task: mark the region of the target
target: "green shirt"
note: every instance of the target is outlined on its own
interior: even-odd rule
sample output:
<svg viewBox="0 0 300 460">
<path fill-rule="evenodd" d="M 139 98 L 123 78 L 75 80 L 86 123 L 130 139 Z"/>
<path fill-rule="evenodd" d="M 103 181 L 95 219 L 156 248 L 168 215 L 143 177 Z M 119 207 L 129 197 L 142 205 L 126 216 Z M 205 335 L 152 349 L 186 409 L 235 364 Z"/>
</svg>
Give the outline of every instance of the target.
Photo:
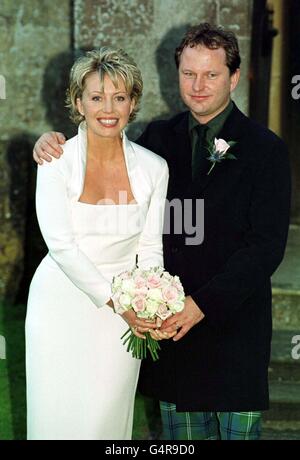
<svg viewBox="0 0 300 460">
<path fill-rule="evenodd" d="M 222 112 L 212 119 L 206 124 L 208 127 L 205 140 L 208 142 L 212 141 L 219 134 L 222 129 L 225 122 L 231 112 L 233 108 L 233 103 L 234 102 L 230 101 L 226 108 Z M 190 111 L 189 116 L 189 133 L 191 142 L 192 150 L 192 158 L 196 155 L 195 148 L 197 141 L 198 136 L 196 130 L 194 129 L 199 123 L 193 116 Z"/>
</svg>

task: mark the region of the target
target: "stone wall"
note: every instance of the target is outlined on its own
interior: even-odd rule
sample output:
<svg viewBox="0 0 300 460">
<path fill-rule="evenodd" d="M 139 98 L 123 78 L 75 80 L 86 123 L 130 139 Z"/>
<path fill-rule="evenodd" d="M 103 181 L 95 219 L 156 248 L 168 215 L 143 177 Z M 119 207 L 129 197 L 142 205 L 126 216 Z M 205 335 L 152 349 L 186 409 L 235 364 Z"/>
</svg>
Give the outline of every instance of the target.
<svg viewBox="0 0 300 460">
<path fill-rule="evenodd" d="M 185 3 L 180 0 L 53 0 L 36 0 L 20 1 L 1 0 L 0 19 L 0 228 L 0 296 L 15 300 L 21 284 L 22 300 L 26 299 L 28 284 L 34 269 L 45 250 L 36 225 L 34 203 L 35 171 L 31 157 L 32 146 L 36 137 L 46 130 L 59 130 L 69 135 L 74 132 L 68 120 L 64 102 L 64 93 L 70 66 L 73 61 L 76 50 L 110 45 L 124 48 L 134 57 L 143 72 L 145 87 L 142 109 L 138 119 L 130 128 L 130 136 L 135 139 L 147 122 L 154 118 L 168 117 L 182 109 L 177 90 L 177 74 L 173 58 L 173 52 L 187 26 L 206 20 L 223 25 L 236 33 L 240 42 L 243 62 L 241 83 L 234 97 L 238 104 L 246 113 L 248 109 L 248 75 L 250 48 L 252 0 L 189 0 Z"/>
<path fill-rule="evenodd" d="M 183 4 L 182 0 L 114 0 L 75 0 L 74 19 L 74 41 L 76 49 L 95 48 L 105 45 L 124 48 L 136 61 L 142 71 L 145 87 L 141 110 L 138 120 L 130 129 L 130 135 L 134 137 L 139 134 L 147 122 L 154 118 L 169 117 L 171 113 L 176 113 L 182 109 L 178 94 L 177 73 L 173 59 L 174 50 L 188 26 L 204 21 L 220 24 L 235 32 L 239 39 L 242 57 L 242 78 L 235 95 L 235 100 L 244 111 L 248 112 L 248 76 L 250 48 L 252 0 L 189 0 Z"/>
<path fill-rule="evenodd" d="M 54 128 L 52 120 L 56 121 L 51 112 L 53 107 L 61 107 L 63 102 L 50 81 L 53 63 L 62 52 L 70 53 L 70 16 L 70 2 L 66 0 L 41 0 L 19 1 L 1 0 L 0 15 L 0 74 L 5 82 L 5 98 L 0 98 L 0 296 L 11 300 L 15 299 L 23 272 L 25 238 L 28 238 L 31 247 L 35 245 L 38 235 L 32 224 L 31 218 L 34 214 L 33 198 L 34 186 L 34 171 L 31 152 L 33 141 L 39 133 Z M 29 265 L 32 261 L 26 260 Z"/>
</svg>

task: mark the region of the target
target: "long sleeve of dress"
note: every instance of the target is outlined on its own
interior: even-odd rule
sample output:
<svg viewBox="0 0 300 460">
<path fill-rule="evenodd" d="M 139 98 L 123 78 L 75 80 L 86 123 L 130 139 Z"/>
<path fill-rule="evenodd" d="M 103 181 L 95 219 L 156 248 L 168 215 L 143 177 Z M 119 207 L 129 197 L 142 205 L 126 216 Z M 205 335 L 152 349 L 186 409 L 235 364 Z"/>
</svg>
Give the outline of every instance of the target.
<svg viewBox="0 0 300 460">
<path fill-rule="evenodd" d="M 42 165 L 38 167 L 36 198 L 36 208 L 39 225 L 51 257 L 72 282 L 80 289 L 89 296 L 93 303 L 98 307 L 104 306 L 110 298 L 111 292 L 111 288 L 110 284 L 102 275 L 97 268 L 85 254 L 81 251 L 76 242 L 72 225 L 70 199 L 68 195 L 67 182 L 68 175 L 67 166 L 64 158 Z"/>
</svg>

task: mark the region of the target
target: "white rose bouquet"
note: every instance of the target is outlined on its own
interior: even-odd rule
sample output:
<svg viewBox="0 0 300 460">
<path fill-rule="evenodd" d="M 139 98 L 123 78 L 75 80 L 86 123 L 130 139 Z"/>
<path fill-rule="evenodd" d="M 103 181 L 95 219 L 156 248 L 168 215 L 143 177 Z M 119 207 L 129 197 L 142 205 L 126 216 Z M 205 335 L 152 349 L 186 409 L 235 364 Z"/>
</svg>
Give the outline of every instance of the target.
<svg viewBox="0 0 300 460">
<path fill-rule="evenodd" d="M 112 298 L 116 312 L 121 314 L 131 309 L 133 309 L 138 317 L 144 319 L 155 320 L 159 318 L 163 320 L 174 314 L 183 310 L 185 296 L 183 287 L 178 276 L 172 276 L 161 267 L 154 267 L 148 270 L 143 270 L 139 268 L 124 272 L 119 275 L 114 277 L 112 283 Z M 158 342 L 152 338 L 149 332 L 145 333 L 146 339 L 142 339 L 134 335 L 130 327 L 120 339 L 124 339 L 124 344 L 128 343 L 127 347 L 127 351 L 131 351 L 133 356 L 138 359 L 142 359 L 146 357 L 148 348 L 154 361 L 158 360 L 158 351 L 160 347 Z"/>
</svg>

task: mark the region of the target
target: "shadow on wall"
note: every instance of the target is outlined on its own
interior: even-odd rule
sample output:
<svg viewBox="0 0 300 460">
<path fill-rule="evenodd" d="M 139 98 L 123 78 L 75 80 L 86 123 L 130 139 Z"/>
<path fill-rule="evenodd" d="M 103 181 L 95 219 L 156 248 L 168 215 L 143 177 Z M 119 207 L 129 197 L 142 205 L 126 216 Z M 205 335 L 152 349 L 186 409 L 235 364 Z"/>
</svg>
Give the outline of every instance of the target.
<svg viewBox="0 0 300 460">
<path fill-rule="evenodd" d="M 77 131 L 77 127 L 73 124 L 69 118 L 69 112 L 65 105 L 66 93 L 69 83 L 69 77 L 70 71 L 75 59 L 77 58 L 72 51 L 66 51 L 55 56 L 49 61 L 45 69 L 43 81 L 43 87 L 41 95 L 42 99 L 42 103 L 45 107 L 46 111 L 46 120 L 53 130 L 62 132 L 69 138 L 75 135 Z"/>
<path fill-rule="evenodd" d="M 25 439 L 26 432 L 25 363 L 24 322 L 26 312 L 24 306 L 27 302 L 28 290 L 31 280 L 36 268 L 47 251 L 38 226 L 35 208 L 36 165 L 32 158 L 33 146 L 36 140 L 36 135 L 28 132 L 19 132 L 7 144 L 6 157 L 10 181 L 9 204 L 13 228 L 9 230 L 15 234 L 18 248 L 14 251 L 14 261 L 10 261 L 11 266 L 10 277 L 7 283 L 3 305 L 4 317 L 4 331 L 7 342 L 7 353 L 6 362 L 9 376 L 14 439 Z M 64 52 L 51 59 L 45 68 L 41 98 L 41 104 L 45 106 L 47 122 L 53 130 L 61 131 L 69 137 L 73 136 L 77 129 L 68 118 L 68 111 L 65 105 L 65 92 L 68 85 L 69 71 L 74 59 L 72 52 Z"/>
<path fill-rule="evenodd" d="M 7 163 L 9 171 L 10 182 L 9 199 L 9 207 L 11 215 L 11 224 L 13 228 L 15 249 L 14 260 L 10 260 L 10 265 L 15 264 L 10 269 L 10 278 L 6 284 L 5 301 L 10 304 L 26 301 L 27 289 L 24 282 L 30 267 L 34 262 L 35 255 L 33 254 L 32 250 L 37 244 L 40 249 L 40 237 L 35 217 L 34 202 L 34 196 L 36 167 L 32 160 L 32 149 L 34 142 L 34 138 L 32 134 L 28 133 L 19 133 L 9 141 L 7 148 Z M 30 244 L 31 250 L 29 254 L 27 245 Z"/>
<path fill-rule="evenodd" d="M 24 256 L 22 261 L 18 260 L 18 265 L 13 272 L 7 289 L 6 300 L 10 302 L 14 301 L 22 303 L 27 302 L 28 288 L 32 277 L 37 266 L 46 252 L 46 248 L 41 236 L 36 218 L 35 203 L 36 165 L 32 158 L 33 146 L 37 137 L 31 133 L 18 133 L 9 143 L 7 151 L 7 162 L 9 167 L 10 183 L 10 207 L 12 211 L 13 227 L 23 245 Z M 68 111 L 65 105 L 65 94 L 68 84 L 70 68 L 73 62 L 73 54 L 69 52 L 63 52 L 51 59 L 46 66 L 43 78 L 43 85 L 41 95 L 41 104 L 45 107 L 46 119 L 52 130 L 62 131 L 68 138 L 75 134 L 76 129 L 68 118 Z"/>
<path fill-rule="evenodd" d="M 175 49 L 179 44 L 184 34 L 190 26 L 190 24 L 186 24 L 172 28 L 163 36 L 159 45 L 155 51 L 155 55 L 156 67 L 159 80 L 159 85 L 160 91 L 156 98 L 163 99 L 164 104 L 168 107 L 166 111 L 160 113 L 151 119 L 141 122 L 134 122 L 129 126 L 127 131 L 129 138 L 133 140 L 138 138 L 150 121 L 157 120 L 167 119 L 186 109 L 181 100 L 178 87 L 178 70 L 177 70 L 174 57 Z M 141 69 L 143 75 L 145 80 L 146 69 Z M 144 103 L 142 99 L 142 104 Z"/>
</svg>

